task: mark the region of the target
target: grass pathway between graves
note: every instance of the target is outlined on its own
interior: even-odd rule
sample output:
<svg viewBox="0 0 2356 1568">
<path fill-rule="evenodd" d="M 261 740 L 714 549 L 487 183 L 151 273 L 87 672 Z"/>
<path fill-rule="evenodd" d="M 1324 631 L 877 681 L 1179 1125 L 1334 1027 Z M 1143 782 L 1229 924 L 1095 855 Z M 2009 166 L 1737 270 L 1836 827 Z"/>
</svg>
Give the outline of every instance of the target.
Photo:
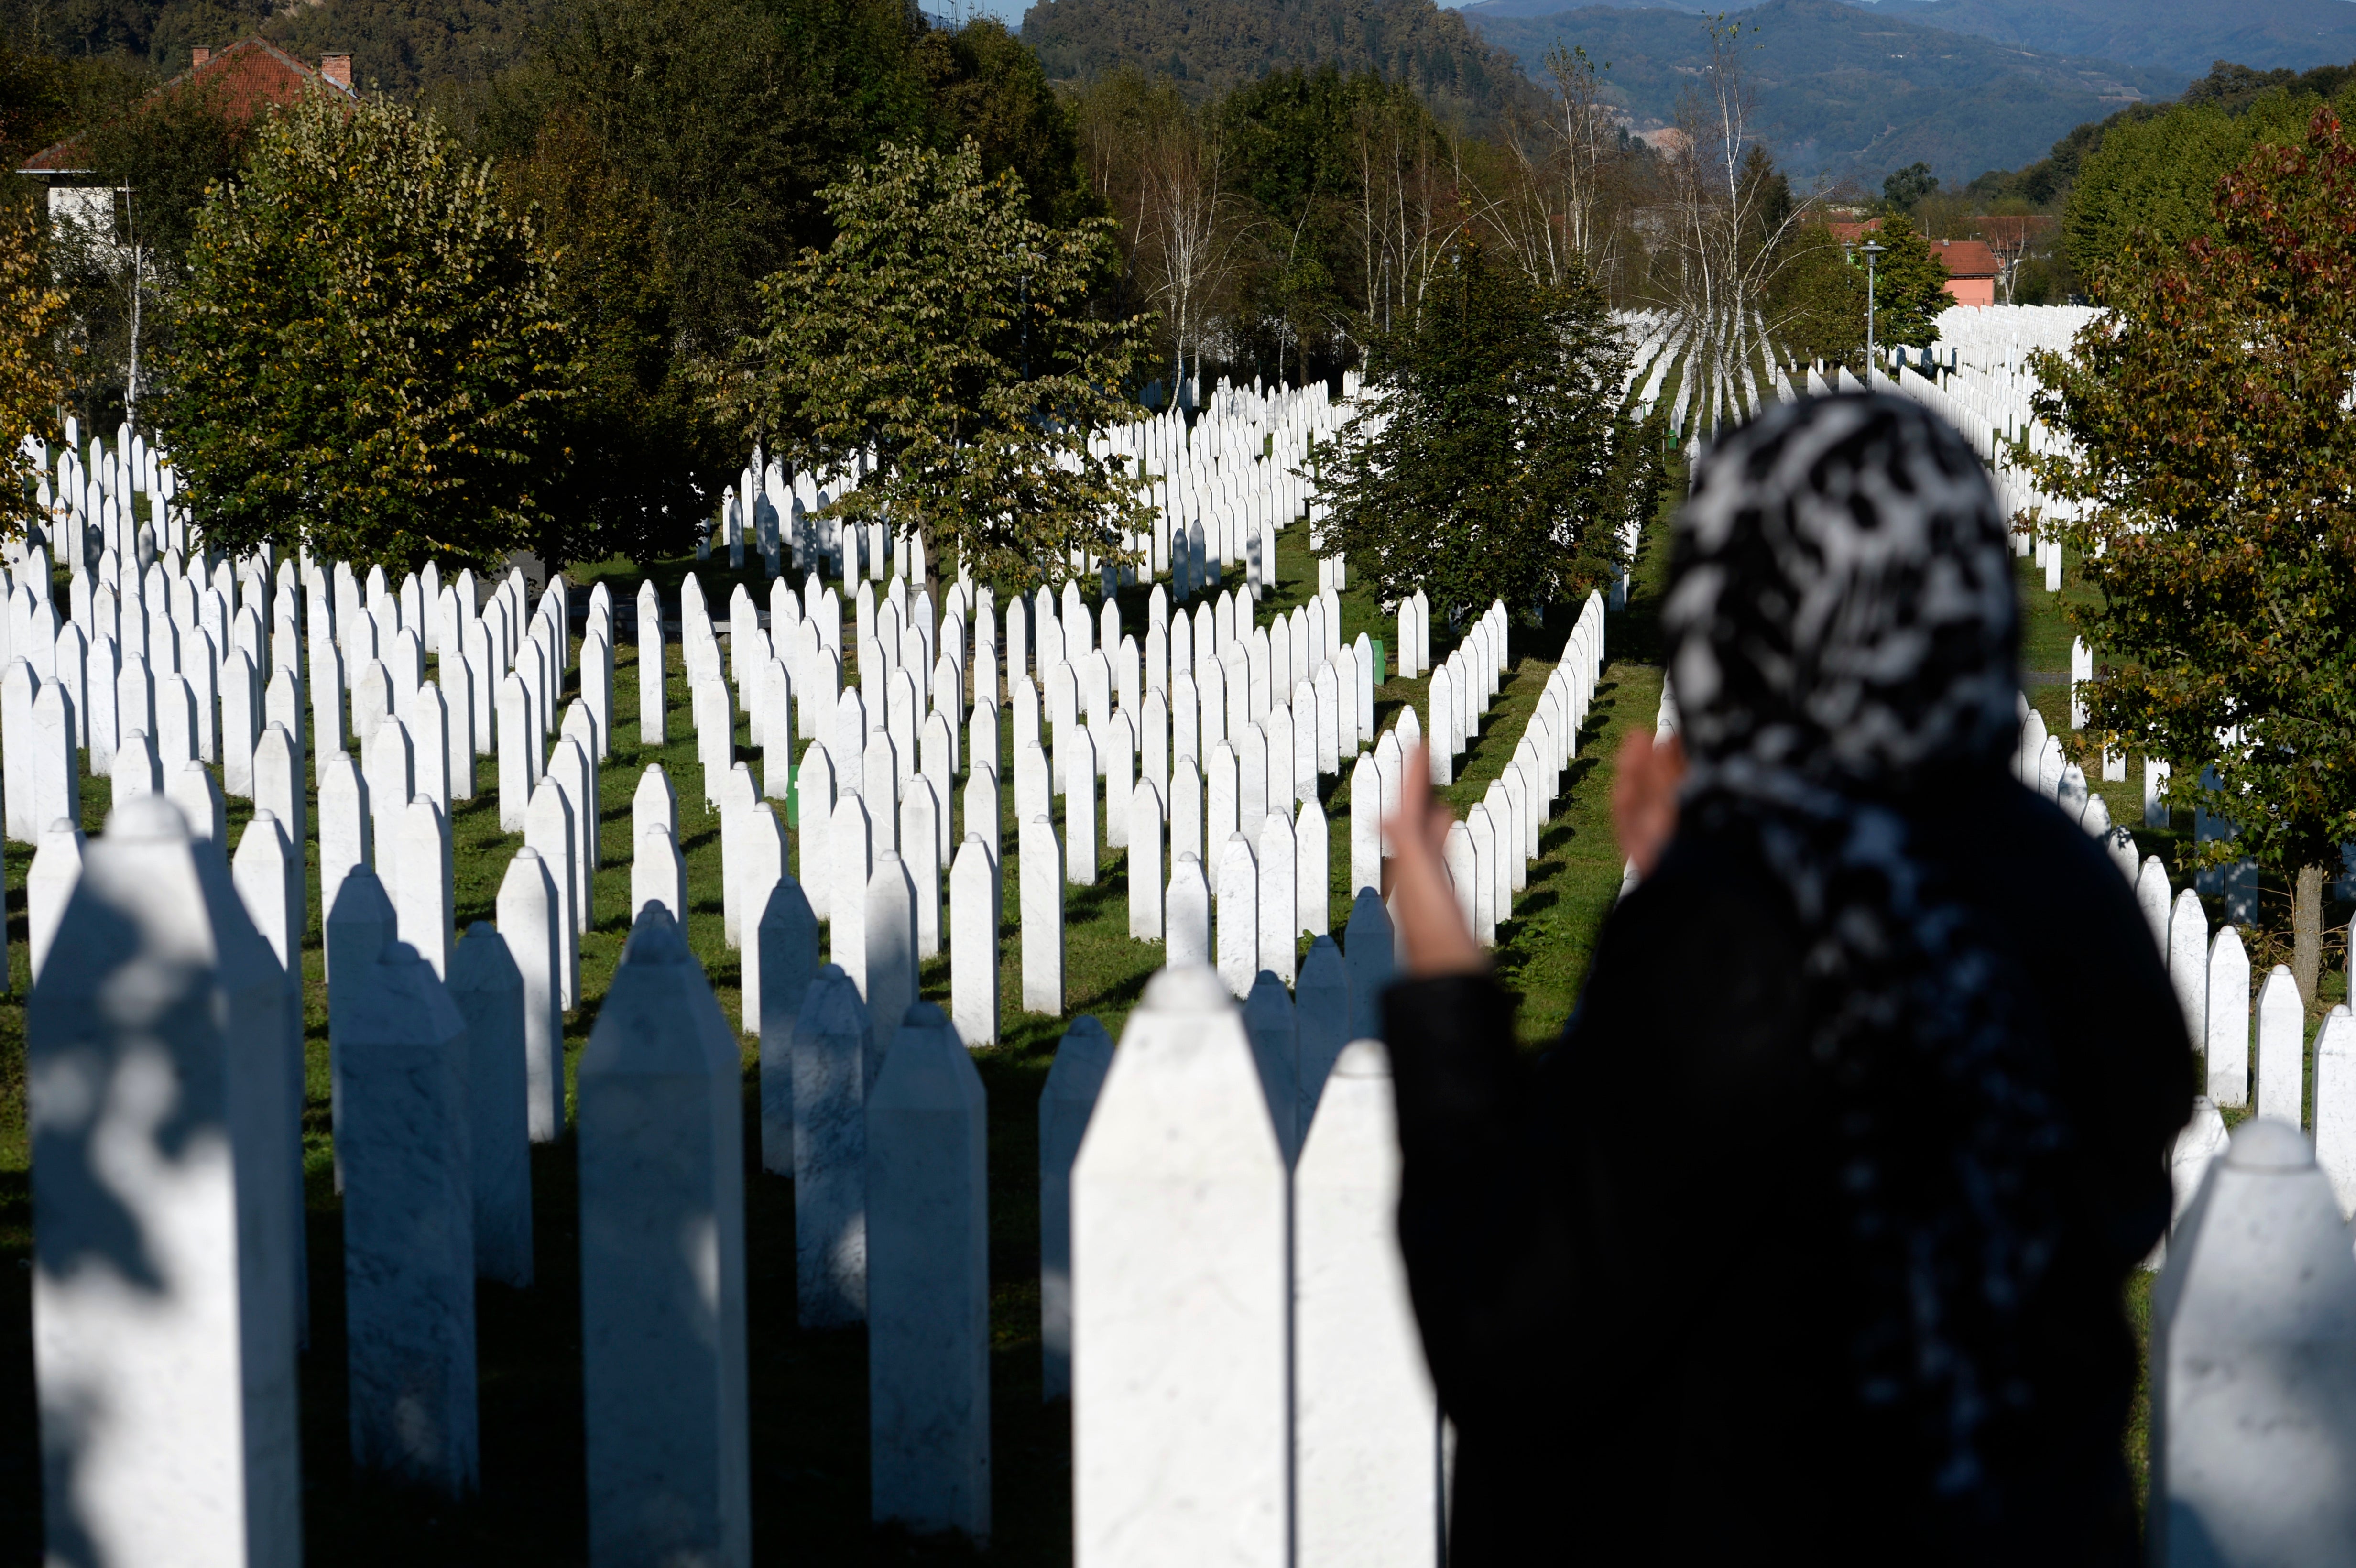
<svg viewBox="0 0 2356 1568">
<path fill-rule="evenodd" d="M 958 1561 L 1055 1565 L 1069 1562 L 1069 1410 L 1039 1400 L 1035 1106 L 1058 1039 L 1073 1017 L 1093 1012 L 1117 1039 L 1162 951 L 1127 937 L 1125 851 L 1099 849 L 1095 885 L 1067 890 L 1065 1014 L 1052 1018 L 1020 1013 L 1020 945 L 1012 904 L 1001 928 L 1001 1042 L 977 1054 L 990 1101 L 995 1531 L 988 1551 L 871 1531 L 867 1520 L 864 1338 L 860 1332 L 805 1333 L 795 1325 L 791 1182 L 758 1172 L 756 1041 L 744 1040 L 752 1445 L 756 1559 L 828 1563 Z M 532 1150 L 536 1281 L 530 1288 L 477 1287 L 483 1494 L 458 1505 L 353 1475 L 347 1455 L 339 1211 L 328 1138 L 326 1016 L 314 838 L 305 846 L 312 891 L 305 943 L 311 1347 L 302 1364 L 305 1541 L 310 1561 L 343 1564 L 571 1564 L 585 1559 L 576 1201 L 571 1136 Z M 1609 756 L 1628 723 L 1652 724 L 1659 699 L 1648 612 L 1663 554 L 1649 539 L 1633 613 L 1612 617 L 1612 655 L 1558 809 L 1513 919 L 1500 926 L 1500 970 L 1526 997 L 1521 1033 L 1535 1043 L 1560 1029 L 1622 876 L 1608 821 Z M 601 864 L 593 881 L 594 928 L 581 939 L 582 1006 L 567 1019 L 567 1093 L 627 933 L 631 797 L 645 765 L 661 763 L 680 794 L 680 846 L 689 874 L 688 936 L 732 1021 L 739 1017 L 739 955 L 723 941 L 718 817 L 704 811 L 676 636 L 667 669 L 668 745 L 641 746 L 634 645 L 617 648 L 612 754 L 598 774 Z M 7 847 L 8 989 L 0 1005 L 0 1565 L 39 1562 L 39 1472 L 30 1337 L 30 1208 L 22 1004 L 29 983 L 24 885 L 31 848 Z M 1574 605 L 1512 635 L 1512 667 L 1448 795 L 1462 810 L 1478 798 L 1508 761 L 1570 626 Z M 476 796 L 452 811 L 457 923 L 492 919 L 498 881 L 521 837 L 498 831 L 495 763 L 478 761 Z M 1347 773 L 1321 784 L 1332 839 L 1331 923 L 1337 935 L 1347 918 Z M 1315 571 L 1297 526 L 1280 549 L 1280 581 L 1260 620 L 1312 596 Z M 1386 669 L 1395 668 L 1396 622 L 1355 589 L 1343 594 L 1344 640 L 1365 632 L 1386 645 Z M 681 560 L 654 570 L 669 605 L 692 569 L 723 627 L 732 573 Z M 1377 689 L 1378 724 L 1388 727 L 1402 703 L 1424 704 L 1425 681 L 1393 678 Z M 1001 789 L 1006 889 L 1021 885 L 1011 783 Z M 574 572 L 578 586 L 610 577 L 618 601 L 633 594 L 636 571 L 618 561 Z M 112 799 L 106 781 L 84 785 L 84 827 L 97 834 Z M 924 994 L 947 1003 L 947 959 L 924 966 Z M 1146 593 L 1123 592 L 1123 625 L 1142 635 Z M 251 817 L 251 802 L 229 801 L 230 845 Z M 1456 640 L 1443 624 L 1432 635 L 1442 656 Z M 742 577 L 765 604 L 766 583 Z"/>
</svg>

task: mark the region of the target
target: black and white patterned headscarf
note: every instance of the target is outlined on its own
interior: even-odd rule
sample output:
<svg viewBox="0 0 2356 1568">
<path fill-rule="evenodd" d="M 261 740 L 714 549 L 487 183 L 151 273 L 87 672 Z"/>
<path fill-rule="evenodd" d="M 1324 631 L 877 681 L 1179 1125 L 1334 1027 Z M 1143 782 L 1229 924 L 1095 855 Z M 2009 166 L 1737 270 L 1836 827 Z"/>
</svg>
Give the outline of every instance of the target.
<svg viewBox="0 0 2356 1568">
<path fill-rule="evenodd" d="M 2066 1139 L 2040 1023 L 2019 1006 L 2024 976 L 1922 848 L 1927 801 L 1976 776 L 2000 781 L 2017 739 L 2016 596 L 2007 528 L 1981 465 L 1959 434 L 1916 404 L 1890 395 L 1846 395 L 1778 406 L 1709 453 L 1679 521 L 1665 623 L 1688 770 L 1681 819 L 1697 828 L 1748 837 L 1791 895 L 1804 932 L 1808 1042 L 1835 1117 L 1837 1198 L 1847 1226 L 1847 1332 L 1854 1393 L 1864 1408 L 1917 1435 L 1929 1495 L 1991 1523 L 2010 1510 L 1983 1456 L 1990 1424 L 2034 1418 L 2019 1347 L 2021 1311 L 2051 1263 L 2057 1229 L 2050 1174 Z"/>
</svg>

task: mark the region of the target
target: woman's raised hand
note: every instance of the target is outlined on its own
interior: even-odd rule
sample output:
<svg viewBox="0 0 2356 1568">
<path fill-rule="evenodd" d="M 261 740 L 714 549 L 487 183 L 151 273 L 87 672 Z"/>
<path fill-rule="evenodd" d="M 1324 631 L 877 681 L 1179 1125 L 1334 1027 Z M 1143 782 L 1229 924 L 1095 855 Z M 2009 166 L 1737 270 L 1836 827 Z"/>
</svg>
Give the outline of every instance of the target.
<svg viewBox="0 0 2356 1568">
<path fill-rule="evenodd" d="M 1467 926 L 1445 866 L 1445 845 L 1454 815 L 1430 791 L 1429 757 L 1419 743 L 1402 758 L 1398 812 L 1383 824 L 1391 843 L 1392 911 L 1398 923 L 1408 975 L 1418 977 L 1484 972 L 1489 965 Z"/>
<path fill-rule="evenodd" d="M 1626 735 L 1617 757 L 1612 800 L 1614 832 L 1624 858 L 1633 863 L 1640 879 L 1649 876 L 1676 828 L 1678 791 L 1687 768 L 1681 740 L 1674 734 L 1656 741 L 1652 732 L 1638 729 Z"/>
</svg>

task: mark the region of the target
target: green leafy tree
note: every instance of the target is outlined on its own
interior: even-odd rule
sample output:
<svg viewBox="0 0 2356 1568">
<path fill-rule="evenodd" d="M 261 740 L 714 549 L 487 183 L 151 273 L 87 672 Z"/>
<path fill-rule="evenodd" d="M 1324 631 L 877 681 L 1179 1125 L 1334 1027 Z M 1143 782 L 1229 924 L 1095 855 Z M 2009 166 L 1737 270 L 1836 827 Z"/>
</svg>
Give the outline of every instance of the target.
<svg viewBox="0 0 2356 1568">
<path fill-rule="evenodd" d="M 1620 558 L 1619 528 L 1648 506 L 1659 470 L 1649 442 L 1620 409 L 1629 358 L 1601 293 L 1583 279 L 1563 287 L 1542 286 L 1465 233 L 1433 277 L 1418 316 L 1372 345 L 1369 396 L 1339 435 L 1338 451 L 1323 464 L 1318 496 L 1331 509 L 1322 538 L 1348 555 L 1354 573 L 1385 602 L 1424 589 L 1442 614 L 1476 613 L 1496 599 L 1521 611 L 1569 603 L 1607 581 Z"/>
<path fill-rule="evenodd" d="M 1885 252 L 1877 259 L 1873 282 L 1875 339 L 1879 345 L 1928 347 L 1938 336 L 1934 317 L 1955 304 L 1944 287 L 1950 274 L 1911 220 L 1901 216 L 1886 219 L 1878 233 L 1868 237 L 1879 242 Z"/>
<path fill-rule="evenodd" d="M 470 158 L 433 122 L 380 98 L 354 103 L 319 92 L 264 123 L 244 179 L 214 192 L 197 225 L 162 375 L 161 421 L 193 494 L 193 516 L 207 543 L 235 552 L 269 541 L 400 572 L 434 559 L 489 568 L 536 538 L 562 453 L 552 438 L 568 386 L 568 338 L 556 314 L 552 272 L 529 227 L 503 206 L 490 165 Z"/>
<path fill-rule="evenodd" d="M 1106 219 L 1053 229 L 1029 215 L 1025 190 L 1011 171 L 986 179 L 978 148 L 970 142 L 954 155 L 894 145 L 823 193 L 836 238 L 762 283 L 763 330 L 742 340 L 717 389 L 721 407 L 751 436 L 798 468 L 839 467 L 872 451 L 879 468 L 835 506 L 839 516 L 919 530 L 935 562 L 950 548 L 975 576 L 1038 582 L 1067 574 L 1073 551 L 1120 559 L 1122 532 L 1145 527 L 1133 480 L 1087 448 L 1088 433 L 1131 413 L 1119 396 L 1143 335 L 1140 321 L 1099 319 L 1087 309 L 1091 292 L 1118 255 Z"/>
<path fill-rule="evenodd" d="M 670 247 L 656 198 L 613 165 L 579 115 L 562 112 L 544 123 L 531 156 L 501 166 L 510 208 L 530 213 L 552 264 L 554 304 L 571 336 L 573 389 L 555 427 L 570 459 L 549 476 L 534 551 L 548 563 L 626 557 L 641 563 L 690 552 L 709 512 L 706 499 L 733 479 L 742 456 L 732 435 L 718 422 L 679 347 L 673 324 L 676 290 Z"/>
<path fill-rule="evenodd" d="M 1888 175 L 1883 183 L 1883 202 L 1892 212 L 1910 213 L 1924 199 L 1939 190 L 1940 180 L 1928 165 L 1920 161 Z"/>
<path fill-rule="evenodd" d="M 67 304 L 62 294 L 49 286 L 40 240 L 41 223 L 37 209 L 27 202 L 0 202 L 0 534 L 18 538 L 28 523 L 46 521 L 38 512 L 35 484 L 37 469 L 22 446 L 27 436 L 55 438 L 67 386 L 51 351 L 51 328 Z"/>
<path fill-rule="evenodd" d="M 2232 818 L 2239 838 L 2203 848 L 2209 864 L 2247 856 L 2293 885 L 2294 976 L 2310 1001 L 2319 969 L 2321 887 L 2341 843 L 2356 838 L 2356 419 L 2346 392 L 2356 374 L 2356 155 L 2329 110 L 2319 110 L 2296 144 L 2262 144 L 2212 194 L 2214 234 L 2170 243 L 2145 231 L 2099 279 L 2111 313 L 2081 333 L 2069 357 L 2040 355 L 2038 411 L 2077 448 L 2039 463 L 2048 487 L 2091 503 L 2084 520 L 2051 530 L 2081 550 L 2096 601 L 2070 612 L 2081 634 L 2107 661 L 2081 690 L 2091 720 L 2079 749 L 2104 743 L 2170 760 L 2174 804 L 2205 803 Z M 2214 768 L 2222 798 L 2201 793 L 2202 767 Z"/>
<path fill-rule="evenodd" d="M 1867 299 L 1865 270 L 1848 260 L 1838 239 L 1822 223 L 1812 223 L 1794 231 L 1786 241 L 1787 256 L 1769 288 L 1767 301 L 1772 336 L 1778 348 L 1798 359 L 1862 368 Z"/>
<path fill-rule="evenodd" d="M 2084 157 L 2062 216 L 2062 248 L 2082 277 L 2092 279 L 2124 257 L 2136 230 L 2146 230 L 2158 242 L 2180 242 L 2200 235 L 2215 236 L 2211 200 L 2219 179 L 2237 166 L 2260 142 L 2297 139 L 2320 100 L 2276 89 L 2261 94 L 2237 113 L 2217 103 L 2173 107 L 2157 115 L 2115 125 Z"/>
<path fill-rule="evenodd" d="M 1080 167 L 1076 125 L 1070 109 L 1059 99 L 1037 57 L 997 18 L 977 16 L 955 29 L 935 29 L 919 37 L 912 50 L 914 65 L 932 96 L 935 146 L 954 147 L 969 138 L 977 144 L 986 176 L 1011 170 L 1023 185 L 1033 219 L 1055 227 L 1106 214 L 1105 203 L 1089 188 Z"/>
<path fill-rule="evenodd" d="M 570 0 L 551 12 L 542 53 L 498 80 L 467 109 L 473 146 L 508 160 L 531 156 L 543 123 L 556 112 L 577 112 L 613 166 L 657 199 L 672 274 L 672 329 L 691 354 L 719 355 L 758 319 L 757 282 L 830 234 L 819 190 L 884 140 L 923 141 L 932 108 L 911 52 L 925 23 L 905 0 Z"/>
</svg>

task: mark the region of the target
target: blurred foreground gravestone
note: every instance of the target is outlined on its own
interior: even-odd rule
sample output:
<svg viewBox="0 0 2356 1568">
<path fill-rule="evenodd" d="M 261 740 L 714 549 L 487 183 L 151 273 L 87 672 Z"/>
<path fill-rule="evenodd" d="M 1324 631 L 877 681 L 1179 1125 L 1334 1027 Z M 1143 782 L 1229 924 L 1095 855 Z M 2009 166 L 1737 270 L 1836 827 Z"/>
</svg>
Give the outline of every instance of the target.
<svg viewBox="0 0 2356 1568">
<path fill-rule="evenodd" d="M 301 1559 L 292 1226 L 284 1173 L 295 1117 L 276 1052 L 240 1047 L 284 1039 L 284 972 L 242 909 L 217 846 L 194 846 L 178 809 L 152 793 L 125 799 L 84 851 L 82 870 L 27 1008 L 27 1075 L 33 1155 L 35 1365 L 44 1445 L 44 1527 L 50 1562 L 116 1565 L 196 1561 L 290 1567 Z"/>
<path fill-rule="evenodd" d="M 2150 1533 L 2155 1564 L 2320 1568 L 2356 1561 L 2356 1259 L 2332 1189 L 2301 1132 L 2263 1115 L 2242 1124 L 2177 1227 L 2153 1301 Z"/>
</svg>

